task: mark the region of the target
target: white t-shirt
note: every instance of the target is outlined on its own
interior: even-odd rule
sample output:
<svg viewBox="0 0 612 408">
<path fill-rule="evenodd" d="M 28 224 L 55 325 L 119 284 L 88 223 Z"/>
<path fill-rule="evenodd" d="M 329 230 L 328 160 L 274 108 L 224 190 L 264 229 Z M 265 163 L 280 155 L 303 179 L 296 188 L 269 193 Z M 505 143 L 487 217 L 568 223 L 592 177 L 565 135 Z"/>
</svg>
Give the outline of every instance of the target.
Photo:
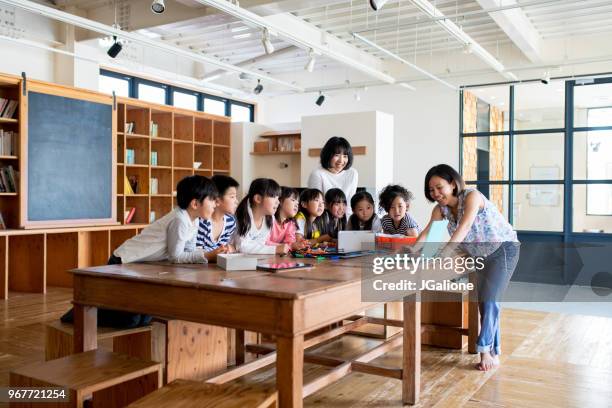
<svg viewBox="0 0 612 408">
<path fill-rule="evenodd" d="M 168 260 L 174 263 L 208 263 L 201 248 L 196 248 L 196 240 L 199 218 L 192 222 L 187 211 L 177 207 L 172 211 L 145 228 L 136 236 L 126 241 L 114 251 L 114 255 L 121 258 L 122 263 Z"/>
<path fill-rule="evenodd" d="M 324 196 L 329 189 L 338 188 L 344 192 L 347 200 L 347 213 L 351 213 L 350 204 L 350 200 L 355 193 L 358 185 L 358 173 L 356 169 L 352 167 L 337 174 L 333 173 L 326 169 L 320 167 L 312 171 L 308 180 L 308 187 L 318 189 L 323 192 Z"/>
</svg>

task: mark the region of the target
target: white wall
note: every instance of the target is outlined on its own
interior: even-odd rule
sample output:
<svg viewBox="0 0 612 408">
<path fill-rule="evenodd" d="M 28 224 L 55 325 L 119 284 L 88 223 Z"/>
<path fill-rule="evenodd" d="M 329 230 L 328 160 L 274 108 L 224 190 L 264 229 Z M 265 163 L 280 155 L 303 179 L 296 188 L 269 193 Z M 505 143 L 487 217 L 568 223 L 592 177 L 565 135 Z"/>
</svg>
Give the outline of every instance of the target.
<svg viewBox="0 0 612 408">
<path fill-rule="evenodd" d="M 434 85 L 412 91 L 396 86 L 377 87 L 369 89 L 361 95 L 361 101 L 356 101 L 350 92 L 329 95 L 322 107 L 315 106 L 316 94 L 291 95 L 266 99 L 260 103 L 260 120 L 264 123 L 299 121 L 303 116 L 378 110 L 394 116 L 394 160 L 393 181 L 403 185 L 414 193 L 416 198 L 410 211 L 422 225 L 429 220 L 431 207 L 424 197 L 423 189 L 424 177 L 428 169 L 436 164 L 447 163 L 458 168 L 459 124 L 459 98 L 456 92 Z M 351 142 L 351 135 L 337 135 L 345 137 Z"/>
</svg>

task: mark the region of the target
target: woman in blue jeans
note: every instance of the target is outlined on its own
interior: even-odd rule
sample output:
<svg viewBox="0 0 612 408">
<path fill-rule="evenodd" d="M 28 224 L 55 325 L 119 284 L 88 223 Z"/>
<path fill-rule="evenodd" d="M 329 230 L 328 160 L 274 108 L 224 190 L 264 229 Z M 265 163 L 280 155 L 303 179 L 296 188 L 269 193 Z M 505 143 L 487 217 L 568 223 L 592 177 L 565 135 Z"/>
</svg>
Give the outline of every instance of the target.
<svg viewBox="0 0 612 408">
<path fill-rule="evenodd" d="M 474 189 L 466 189 L 464 181 L 460 174 L 450 166 L 442 164 L 430 169 L 425 178 L 424 192 L 428 201 L 437 203 L 432 212 L 431 220 L 419 237 L 418 241 L 424 241 L 434 220 L 448 220 L 449 243 L 456 243 L 471 256 L 484 258 L 484 268 L 478 271 L 477 289 L 481 321 L 481 328 L 477 342 L 477 350 L 481 357 L 478 369 L 486 371 L 499 364 L 500 344 L 500 300 L 518 262 L 520 245 L 514 230 L 497 208 L 478 191 Z"/>
</svg>

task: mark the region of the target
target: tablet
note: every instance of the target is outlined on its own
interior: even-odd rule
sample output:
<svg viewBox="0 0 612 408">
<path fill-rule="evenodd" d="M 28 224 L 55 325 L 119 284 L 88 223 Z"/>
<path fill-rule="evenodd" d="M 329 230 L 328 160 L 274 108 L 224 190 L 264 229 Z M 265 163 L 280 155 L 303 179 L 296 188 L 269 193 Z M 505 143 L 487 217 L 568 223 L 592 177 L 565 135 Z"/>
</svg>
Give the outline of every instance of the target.
<svg viewBox="0 0 612 408">
<path fill-rule="evenodd" d="M 279 271 L 295 269 L 310 268 L 312 265 L 303 263 L 296 262 L 286 262 L 282 263 L 269 263 L 261 264 L 257 265 L 257 270 L 272 272 L 277 272 Z"/>
</svg>

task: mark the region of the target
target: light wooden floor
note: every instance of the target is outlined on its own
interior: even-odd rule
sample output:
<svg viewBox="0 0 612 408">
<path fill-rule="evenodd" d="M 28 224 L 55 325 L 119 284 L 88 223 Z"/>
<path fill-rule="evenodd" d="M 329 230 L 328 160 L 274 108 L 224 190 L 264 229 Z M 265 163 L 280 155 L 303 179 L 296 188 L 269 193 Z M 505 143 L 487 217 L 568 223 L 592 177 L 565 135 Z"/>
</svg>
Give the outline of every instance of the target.
<svg viewBox="0 0 612 408">
<path fill-rule="evenodd" d="M 422 355 L 422 378 L 421 407 L 585 407 L 589 408 L 612 407 L 612 319 L 596 317 L 512 310 L 504 309 L 502 315 L 502 366 L 494 372 L 484 373 L 474 370 L 475 356 L 462 352 L 424 347 Z M 70 307 L 71 290 L 51 288 L 47 295 L 27 294 L 13 294 L 9 300 L 0 302 L 0 387 L 8 385 L 8 372 L 16 367 L 44 359 L 43 341 L 44 323 L 57 318 Z M 354 373 L 306 399 L 305 407 L 400 407 L 401 390 L 399 381 L 360 373 Z M 346 357 L 357 354 L 377 344 L 376 340 L 348 336 L 320 347 L 318 351 L 323 354 Z M 274 382 L 274 369 L 259 370 L 241 381 Z M 387 366 L 400 366 L 401 352 L 399 348 L 379 358 L 378 362 Z M 306 364 L 305 378 L 311 378 L 326 369 Z"/>
</svg>

